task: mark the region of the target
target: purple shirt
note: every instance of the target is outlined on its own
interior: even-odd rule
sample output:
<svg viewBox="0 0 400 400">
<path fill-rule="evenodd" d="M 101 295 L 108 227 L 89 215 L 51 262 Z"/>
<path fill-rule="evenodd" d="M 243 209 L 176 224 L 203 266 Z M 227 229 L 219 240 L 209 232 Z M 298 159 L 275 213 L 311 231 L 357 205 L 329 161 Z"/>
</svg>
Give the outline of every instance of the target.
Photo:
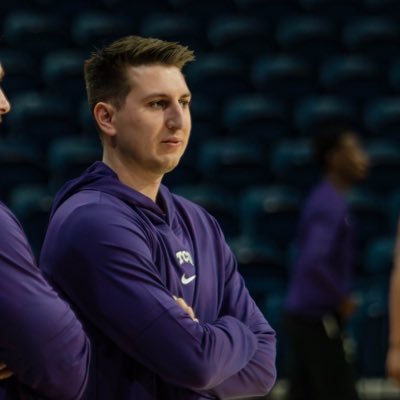
<svg viewBox="0 0 400 400">
<path fill-rule="evenodd" d="M 275 380 L 275 334 L 251 298 L 237 269 L 235 259 L 227 245 L 216 221 L 200 207 L 178 196 L 172 195 L 165 186 L 160 187 L 157 204 L 140 193 L 122 184 L 114 172 L 103 163 L 97 162 L 78 179 L 67 184 L 57 196 L 41 256 L 41 265 L 56 286 L 60 288 L 77 310 L 91 337 L 93 350 L 93 360 L 86 399 L 91 400 L 208 399 L 267 394 Z M 194 322 L 172 297 L 181 297 L 192 307 L 199 322 Z"/>
<path fill-rule="evenodd" d="M 0 399 L 38 399 L 77 400 L 81 398 L 84 389 L 89 368 L 89 343 L 79 322 L 66 303 L 61 300 L 42 275 L 36 264 L 27 240 L 19 223 L 10 211 L 0 202 L 0 361 L 5 362 L 14 373 L 14 377 L 0 382 Z"/>
<path fill-rule="evenodd" d="M 335 312 L 340 304 L 350 293 L 352 285 L 354 251 L 353 228 L 348 205 L 343 195 L 336 190 L 331 183 L 324 181 L 314 190 L 308 199 L 303 211 L 299 227 L 297 244 L 298 248 L 298 258 L 293 268 L 286 303 L 286 309 L 291 312 L 308 317 L 320 318 L 327 313 Z"/>
</svg>

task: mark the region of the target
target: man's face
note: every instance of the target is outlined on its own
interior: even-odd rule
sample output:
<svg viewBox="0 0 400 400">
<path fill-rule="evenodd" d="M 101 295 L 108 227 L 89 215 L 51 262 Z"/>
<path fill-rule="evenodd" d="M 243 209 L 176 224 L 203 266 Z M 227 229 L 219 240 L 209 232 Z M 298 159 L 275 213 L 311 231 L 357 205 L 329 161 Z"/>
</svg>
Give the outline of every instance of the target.
<svg viewBox="0 0 400 400">
<path fill-rule="evenodd" d="M 112 120 L 115 131 L 114 150 L 118 152 L 118 156 L 123 163 L 139 170 L 161 176 L 165 173 L 170 171 L 177 165 L 187 146 L 191 128 L 191 120 L 189 108 L 190 93 L 182 73 L 177 67 L 160 65 L 146 65 L 137 67 L 129 67 L 127 71 L 127 77 L 131 83 L 132 88 L 121 108 L 115 111 Z"/>
<path fill-rule="evenodd" d="M 9 112 L 10 108 L 10 104 L 7 99 L 0 85 L 0 124 L 2 121 L 2 116 L 8 112 Z M 0 63 L 0 84 L 4 76 L 4 72 L 3 68 Z"/>
<path fill-rule="evenodd" d="M 333 157 L 333 167 L 344 177 L 355 182 L 365 179 L 367 175 L 369 167 L 369 160 L 368 156 L 362 147 L 360 142 L 356 134 L 352 132 L 348 132 L 343 136 L 339 146 L 334 152 Z"/>
</svg>

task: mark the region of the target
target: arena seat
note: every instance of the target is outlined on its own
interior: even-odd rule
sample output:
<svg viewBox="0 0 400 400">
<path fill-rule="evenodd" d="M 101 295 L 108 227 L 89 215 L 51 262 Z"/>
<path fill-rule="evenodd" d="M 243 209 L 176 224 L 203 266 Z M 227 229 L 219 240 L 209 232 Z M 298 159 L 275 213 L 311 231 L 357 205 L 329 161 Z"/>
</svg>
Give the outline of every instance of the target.
<svg viewBox="0 0 400 400">
<path fill-rule="evenodd" d="M 357 116 L 355 108 L 352 102 L 346 99 L 337 96 L 329 95 L 321 95 L 319 96 L 313 96 L 304 98 L 299 100 L 294 109 L 294 122 L 297 129 L 303 136 L 311 136 L 317 133 L 323 126 L 328 125 L 333 121 L 357 121 Z"/>
<path fill-rule="evenodd" d="M 247 187 L 258 182 L 265 181 L 267 172 L 265 162 L 265 156 L 261 147 L 257 144 L 253 142 L 240 140 L 209 139 L 200 146 L 197 165 L 203 181 L 218 185 L 222 185 L 233 194 L 237 195 Z"/>
<path fill-rule="evenodd" d="M 244 234 L 251 237 L 260 238 L 267 240 L 272 240 L 280 246 L 284 251 L 294 238 L 297 227 L 300 208 L 300 194 L 293 187 L 275 186 L 264 186 L 251 187 L 241 196 L 240 203 L 240 216 Z"/>
<path fill-rule="evenodd" d="M 271 32 L 268 25 L 264 20 L 254 16 L 244 16 L 240 14 L 222 14 L 211 20 L 208 26 L 207 31 L 208 40 L 213 48 L 218 51 L 228 52 L 232 52 L 239 55 L 250 57 L 270 51 L 273 47 L 273 42 Z"/>
<path fill-rule="evenodd" d="M 269 95 L 283 100 L 288 104 L 292 105 L 300 98 L 319 94 L 319 90 L 313 69 L 310 66 L 305 60 L 299 57 L 288 55 L 264 55 L 256 59 L 252 65 L 251 76 L 254 85 L 257 90 Z"/>
<path fill-rule="evenodd" d="M 246 139 L 251 138 L 254 143 L 258 143 L 262 146 L 270 146 L 272 142 L 286 135 L 290 132 L 290 126 L 287 120 L 287 111 L 282 102 L 271 97 L 255 94 L 248 94 L 234 97 L 226 102 L 222 111 L 223 125 L 230 136 Z"/>
</svg>

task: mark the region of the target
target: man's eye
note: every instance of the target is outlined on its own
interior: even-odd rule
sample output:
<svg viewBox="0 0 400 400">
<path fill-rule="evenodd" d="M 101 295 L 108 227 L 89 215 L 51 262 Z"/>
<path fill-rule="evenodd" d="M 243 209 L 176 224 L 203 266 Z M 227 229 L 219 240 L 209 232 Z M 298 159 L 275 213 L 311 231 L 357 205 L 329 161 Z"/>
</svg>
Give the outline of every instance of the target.
<svg viewBox="0 0 400 400">
<path fill-rule="evenodd" d="M 160 101 L 154 101 L 150 103 L 150 106 L 153 108 L 166 108 L 167 105 L 166 101 L 162 100 L 158 100 Z"/>
<path fill-rule="evenodd" d="M 180 103 L 183 108 L 189 107 L 190 105 L 190 100 L 181 100 Z"/>
</svg>

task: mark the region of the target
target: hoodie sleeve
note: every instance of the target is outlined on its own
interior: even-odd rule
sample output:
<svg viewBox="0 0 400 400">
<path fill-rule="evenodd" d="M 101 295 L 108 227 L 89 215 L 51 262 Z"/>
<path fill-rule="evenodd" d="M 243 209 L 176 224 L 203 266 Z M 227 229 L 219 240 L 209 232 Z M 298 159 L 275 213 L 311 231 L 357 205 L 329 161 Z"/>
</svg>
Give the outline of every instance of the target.
<svg viewBox="0 0 400 400">
<path fill-rule="evenodd" d="M 125 353 L 172 384 L 195 390 L 204 390 L 216 386 L 242 369 L 252 359 L 257 346 L 256 338 L 248 326 L 232 316 L 226 315 L 211 323 L 202 324 L 192 320 L 177 304 L 161 280 L 159 271 L 153 262 L 150 247 L 153 239 L 140 227 L 140 221 L 134 221 L 131 213 L 124 214 L 120 209 L 93 204 L 88 207 L 79 207 L 60 224 L 53 220 L 42 254 L 42 265 L 51 272 L 51 279 L 55 281 L 92 324 L 108 337 Z"/>
<path fill-rule="evenodd" d="M 243 279 L 237 269 L 237 264 L 234 256 L 226 244 L 224 242 L 225 247 L 224 252 L 226 256 L 226 278 L 224 299 L 221 311 L 221 315 L 229 315 L 239 320 L 248 326 L 257 340 L 257 349 L 254 355 L 244 368 L 221 384 L 213 388 L 211 392 L 219 398 L 224 399 L 253 396 L 264 396 L 269 393 L 275 383 L 276 375 L 275 359 L 276 355 L 276 340 L 275 333 L 262 314 L 251 297 L 246 287 Z"/>
<path fill-rule="evenodd" d="M 77 400 L 81 398 L 86 383 L 89 360 L 89 344 L 81 325 L 65 302 L 61 300 L 43 277 L 37 267 L 23 231 L 13 214 L 2 207 L 0 211 L 1 226 L 0 233 L 0 358 L 14 373 L 13 381 L 17 382 L 18 390 L 39 397 L 63 400 Z"/>
</svg>

